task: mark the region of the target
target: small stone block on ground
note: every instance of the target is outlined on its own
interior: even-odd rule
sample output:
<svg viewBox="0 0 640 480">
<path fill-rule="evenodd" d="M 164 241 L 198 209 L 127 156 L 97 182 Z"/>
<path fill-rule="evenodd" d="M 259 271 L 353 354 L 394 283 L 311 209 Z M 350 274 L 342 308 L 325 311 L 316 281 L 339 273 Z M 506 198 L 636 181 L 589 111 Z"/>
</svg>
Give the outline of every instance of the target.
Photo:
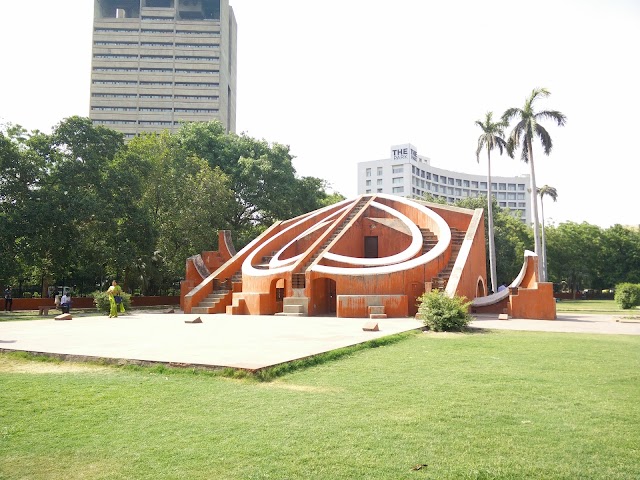
<svg viewBox="0 0 640 480">
<path fill-rule="evenodd" d="M 58 321 L 71 320 L 72 320 L 72 318 L 71 314 L 63 314 L 56 316 L 54 319 Z"/>
<path fill-rule="evenodd" d="M 166 310 L 165 309 L 164 313 L 167 314 L 175 313 L 175 310 L 172 308 L 170 308 Z"/>
<path fill-rule="evenodd" d="M 508 320 L 509 318 L 507 314 L 506 313 L 502 313 L 501 315 L 500 313 L 498 319 L 501 320 Z"/>
<path fill-rule="evenodd" d="M 189 320 L 185 320 L 185 324 L 186 323 L 190 324 L 203 323 L 200 317 L 196 317 L 195 319 Z"/>
<path fill-rule="evenodd" d="M 379 331 L 379 327 L 377 322 L 373 321 L 369 321 L 368 323 L 367 321 L 363 327 L 363 331 Z"/>
</svg>

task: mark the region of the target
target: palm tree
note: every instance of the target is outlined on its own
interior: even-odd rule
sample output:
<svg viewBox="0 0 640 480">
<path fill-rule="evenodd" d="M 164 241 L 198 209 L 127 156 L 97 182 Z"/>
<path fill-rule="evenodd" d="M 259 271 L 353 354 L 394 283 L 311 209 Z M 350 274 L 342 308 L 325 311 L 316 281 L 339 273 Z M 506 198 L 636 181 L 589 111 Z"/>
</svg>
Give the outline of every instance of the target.
<svg viewBox="0 0 640 480">
<path fill-rule="evenodd" d="M 494 237 L 494 231 L 492 207 L 493 195 L 492 197 L 491 160 L 490 155 L 493 148 L 498 148 L 501 155 L 507 147 L 507 143 L 504 139 L 504 130 L 508 125 L 505 121 L 493 122 L 493 112 L 487 112 L 484 121 L 477 120 L 475 124 L 481 128 L 483 133 L 479 136 L 476 156 L 479 164 L 481 150 L 486 147 L 488 159 L 487 188 L 487 205 L 489 248 L 490 271 L 492 291 L 497 293 L 496 257 Z"/>
<path fill-rule="evenodd" d="M 521 158 L 525 163 L 529 163 L 530 169 L 530 182 L 531 202 L 534 232 L 535 253 L 540 255 L 541 248 L 537 202 L 537 193 L 532 145 L 536 135 L 540 140 L 545 154 L 549 155 L 552 148 L 552 140 L 548 132 L 538 121 L 545 119 L 555 120 L 560 127 L 566 123 L 566 116 L 559 111 L 549 110 L 538 112 L 533 111 L 533 105 L 539 97 L 546 97 L 550 95 L 549 91 L 543 88 L 538 88 L 533 90 L 531 94 L 526 100 L 523 108 L 511 108 L 505 111 L 501 119 L 506 122 L 515 118 L 517 122 L 510 134 L 507 145 L 507 153 L 513 157 L 514 150 L 521 147 L 522 151 Z M 538 278 L 541 278 L 542 264 L 538 264 Z"/>
<path fill-rule="evenodd" d="M 543 199 L 545 195 L 551 197 L 555 203 L 558 195 L 556 188 L 546 185 L 545 185 L 537 190 L 540 197 L 541 212 L 542 222 L 542 251 L 541 249 L 542 255 L 542 276 L 541 278 L 543 282 L 547 282 L 547 263 L 546 246 L 545 231 L 544 208 Z"/>
</svg>

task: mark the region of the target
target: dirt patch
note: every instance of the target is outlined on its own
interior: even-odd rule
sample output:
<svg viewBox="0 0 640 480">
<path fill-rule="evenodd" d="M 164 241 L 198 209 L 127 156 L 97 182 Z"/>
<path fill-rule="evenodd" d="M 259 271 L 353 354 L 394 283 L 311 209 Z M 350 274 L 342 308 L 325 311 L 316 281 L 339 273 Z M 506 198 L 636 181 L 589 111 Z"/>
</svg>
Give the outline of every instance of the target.
<svg viewBox="0 0 640 480">
<path fill-rule="evenodd" d="M 274 388 L 286 390 L 299 392 L 318 393 L 336 393 L 344 390 L 342 389 L 310 386 L 306 385 L 301 385 L 289 384 L 281 382 L 271 382 L 267 383 L 261 383 L 260 386 L 264 388 Z"/>
<path fill-rule="evenodd" d="M 44 374 L 88 373 L 106 372 L 109 368 L 98 366 L 63 362 L 59 363 L 45 362 L 26 362 L 0 358 L 0 373 Z"/>
</svg>

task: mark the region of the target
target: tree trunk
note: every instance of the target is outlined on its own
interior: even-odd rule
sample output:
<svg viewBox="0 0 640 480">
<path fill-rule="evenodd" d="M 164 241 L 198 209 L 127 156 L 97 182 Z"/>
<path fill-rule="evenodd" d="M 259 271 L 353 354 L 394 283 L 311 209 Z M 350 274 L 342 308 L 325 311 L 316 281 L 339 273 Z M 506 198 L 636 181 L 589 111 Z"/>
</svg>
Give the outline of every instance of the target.
<svg viewBox="0 0 640 480">
<path fill-rule="evenodd" d="M 492 207 L 491 173 L 490 152 L 487 147 L 488 157 L 488 163 L 487 186 L 488 195 L 487 196 L 488 227 L 490 267 L 491 284 L 492 294 L 497 292 L 496 256 L 494 237 L 494 231 Z"/>
<path fill-rule="evenodd" d="M 537 203 L 537 190 L 535 178 L 535 172 L 532 148 L 532 138 L 527 141 L 529 165 L 530 163 L 531 202 L 533 227 L 534 231 L 534 251 L 540 258 L 541 250 L 540 242 L 539 221 Z M 537 278 L 539 282 L 541 278 L 542 265 L 540 261 L 538 261 L 538 267 Z"/>
<path fill-rule="evenodd" d="M 541 237 L 542 235 L 541 250 L 542 255 L 541 257 L 542 265 L 542 269 L 541 282 L 547 282 L 547 260 L 546 249 L 545 226 L 544 211 L 543 196 L 540 197 L 541 217 Z"/>
</svg>

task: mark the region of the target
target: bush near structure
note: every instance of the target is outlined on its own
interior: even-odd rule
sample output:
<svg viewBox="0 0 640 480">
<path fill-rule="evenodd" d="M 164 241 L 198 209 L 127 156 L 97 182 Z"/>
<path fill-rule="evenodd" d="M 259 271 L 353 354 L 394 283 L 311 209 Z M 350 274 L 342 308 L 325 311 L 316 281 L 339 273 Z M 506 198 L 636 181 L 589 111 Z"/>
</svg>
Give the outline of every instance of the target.
<svg viewBox="0 0 640 480">
<path fill-rule="evenodd" d="M 424 294 L 419 298 L 418 313 L 419 317 L 430 330 L 437 331 L 459 331 L 466 327 L 472 319 L 469 313 L 469 307 L 471 302 L 467 302 L 466 298 L 457 296 L 451 297 L 440 291 L 435 290 Z"/>
<path fill-rule="evenodd" d="M 110 307 L 109 296 L 106 292 L 96 291 L 92 293 L 97 310 L 107 313 L 110 311 Z M 131 306 L 131 295 L 122 291 L 121 295 L 123 299 L 122 301 L 124 305 L 125 310 L 130 310 Z"/>
<path fill-rule="evenodd" d="M 640 284 L 622 283 L 617 285 L 616 284 L 614 300 L 619 304 L 622 309 L 630 309 L 640 305 Z"/>
</svg>

